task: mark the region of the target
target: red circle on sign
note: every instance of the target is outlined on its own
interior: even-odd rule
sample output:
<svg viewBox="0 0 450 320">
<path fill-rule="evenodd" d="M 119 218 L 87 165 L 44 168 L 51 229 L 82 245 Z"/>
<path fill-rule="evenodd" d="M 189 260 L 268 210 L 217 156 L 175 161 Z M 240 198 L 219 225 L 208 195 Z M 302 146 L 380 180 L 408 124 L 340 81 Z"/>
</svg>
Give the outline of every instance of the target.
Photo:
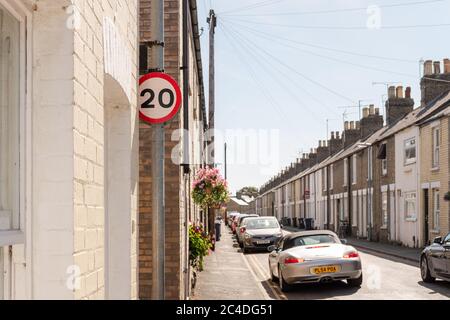
<svg viewBox="0 0 450 320">
<path fill-rule="evenodd" d="M 166 116 L 162 118 L 152 118 L 145 115 L 139 110 L 140 119 L 144 121 L 148 122 L 152 124 L 158 124 L 166 122 L 170 120 L 179 112 L 181 105 L 182 100 L 182 96 L 180 88 L 177 83 L 172 77 L 167 74 L 159 72 L 153 72 L 142 76 L 139 81 L 139 85 L 142 85 L 146 81 L 153 78 L 160 78 L 165 80 L 171 84 L 175 91 L 176 101 L 173 110 Z"/>
</svg>

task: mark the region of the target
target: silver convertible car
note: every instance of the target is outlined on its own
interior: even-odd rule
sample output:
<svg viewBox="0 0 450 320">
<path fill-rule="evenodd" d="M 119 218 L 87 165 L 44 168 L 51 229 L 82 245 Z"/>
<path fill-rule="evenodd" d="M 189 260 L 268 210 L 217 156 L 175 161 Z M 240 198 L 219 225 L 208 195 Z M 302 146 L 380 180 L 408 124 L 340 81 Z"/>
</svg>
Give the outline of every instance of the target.
<svg viewBox="0 0 450 320">
<path fill-rule="evenodd" d="M 293 285 L 303 283 L 326 283 L 336 281 L 346 280 L 349 285 L 355 287 L 361 287 L 363 279 L 361 262 L 359 254 L 355 248 L 342 243 L 336 234 L 330 231 L 320 231 L 316 230 L 293 233 L 282 238 L 277 246 L 272 246 L 267 249 L 271 252 L 269 258 L 269 263 L 270 273 L 272 281 L 278 280 L 282 291 L 286 292 L 292 289 Z"/>
<path fill-rule="evenodd" d="M 435 239 L 433 244 L 424 249 L 421 255 L 420 263 L 422 280 L 427 283 L 434 282 L 437 277 L 443 280 L 450 281 L 450 232 L 445 238 L 439 237 Z"/>
</svg>

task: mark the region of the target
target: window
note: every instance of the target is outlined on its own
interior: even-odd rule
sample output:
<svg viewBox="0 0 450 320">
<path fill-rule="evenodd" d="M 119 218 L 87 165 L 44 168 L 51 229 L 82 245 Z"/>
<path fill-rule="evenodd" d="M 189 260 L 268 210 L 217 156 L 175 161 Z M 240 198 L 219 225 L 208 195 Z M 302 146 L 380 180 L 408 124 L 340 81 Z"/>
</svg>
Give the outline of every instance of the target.
<svg viewBox="0 0 450 320">
<path fill-rule="evenodd" d="M 412 193 L 406 193 L 405 196 L 405 219 L 411 221 L 415 221 L 416 219 L 416 193 L 414 192 L 410 192 Z"/>
<path fill-rule="evenodd" d="M 352 225 L 353 227 L 357 227 L 357 220 L 358 202 L 358 197 L 355 193 L 352 198 Z"/>
<path fill-rule="evenodd" d="M 441 142 L 440 133 L 440 127 L 436 127 L 432 129 L 432 144 L 433 148 L 432 155 L 432 166 L 434 169 L 439 168 L 439 162 L 440 146 Z"/>
<path fill-rule="evenodd" d="M 20 158 L 20 112 L 21 108 L 20 101 L 21 87 L 20 66 L 23 55 L 21 53 L 21 36 L 23 29 L 21 23 L 0 4 L 0 231 L 13 230 L 17 230 L 20 228 L 19 221 L 19 216 L 20 204 L 19 200 L 20 188 L 20 174 L 19 170 Z"/>
<path fill-rule="evenodd" d="M 386 176 L 388 172 L 387 163 L 387 159 L 383 159 L 381 162 L 382 175 L 385 176 Z"/>
<path fill-rule="evenodd" d="M 415 138 L 413 138 L 405 141 L 404 146 L 404 164 L 407 165 L 414 163 L 415 163 L 416 159 L 416 142 Z"/>
<path fill-rule="evenodd" d="M 347 186 L 348 184 L 348 159 L 344 159 L 344 171 L 343 169 L 344 177 L 344 186 Z"/>
<path fill-rule="evenodd" d="M 383 192 L 382 195 L 382 223 L 383 223 L 382 227 L 386 228 L 388 225 L 388 207 L 387 209 L 388 201 L 388 194 L 387 192 Z"/>
<path fill-rule="evenodd" d="M 377 158 L 380 160 L 381 160 L 381 165 L 382 175 L 385 176 L 387 175 L 387 145 L 388 144 L 384 143 L 380 145 L 378 152 Z"/>
<path fill-rule="evenodd" d="M 330 187 L 331 191 L 333 189 L 334 179 L 334 166 L 333 163 L 330 167 Z"/>
<path fill-rule="evenodd" d="M 327 190 L 327 168 L 323 168 L 322 171 L 322 190 L 325 191 Z"/>
<path fill-rule="evenodd" d="M 444 245 L 450 245 L 450 234 L 448 234 L 444 240 L 444 242 L 443 240 Z"/>
<path fill-rule="evenodd" d="M 440 218 L 440 194 L 439 189 L 434 189 L 433 192 L 433 229 L 437 231 L 438 231 L 440 226 L 439 222 Z"/>
<path fill-rule="evenodd" d="M 353 155 L 352 160 L 352 183 L 354 186 L 357 182 L 357 155 Z"/>
</svg>

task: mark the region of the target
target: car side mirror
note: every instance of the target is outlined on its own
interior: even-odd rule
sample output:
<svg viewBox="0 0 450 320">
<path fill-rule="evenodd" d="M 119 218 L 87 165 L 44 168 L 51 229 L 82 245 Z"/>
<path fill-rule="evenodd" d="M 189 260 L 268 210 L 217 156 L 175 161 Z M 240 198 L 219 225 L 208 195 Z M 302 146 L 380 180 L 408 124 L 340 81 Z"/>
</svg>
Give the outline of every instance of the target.
<svg viewBox="0 0 450 320">
<path fill-rule="evenodd" d="M 280 228 L 283 229 L 284 227 L 284 225 L 282 224 L 280 224 Z"/>
<path fill-rule="evenodd" d="M 442 237 L 436 237 L 433 242 L 435 244 L 442 244 Z"/>
<path fill-rule="evenodd" d="M 272 245 L 268 247 L 268 251 L 271 252 L 276 251 L 277 250 L 277 246 L 273 245 Z"/>
<path fill-rule="evenodd" d="M 347 243 L 349 242 L 345 239 L 340 239 L 341 243 L 345 245 L 349 244 Z"/>
</svg>

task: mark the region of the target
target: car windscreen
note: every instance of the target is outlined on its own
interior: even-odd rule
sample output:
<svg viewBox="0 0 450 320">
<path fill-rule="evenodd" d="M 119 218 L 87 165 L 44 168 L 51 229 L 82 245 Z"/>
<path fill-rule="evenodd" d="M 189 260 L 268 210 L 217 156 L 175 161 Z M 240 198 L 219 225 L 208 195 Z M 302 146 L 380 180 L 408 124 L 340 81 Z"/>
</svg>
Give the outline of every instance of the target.
<svg viewBox="0 0 450 320">
<path fill-rule="evenodd" d="M 248 219 L 246 222 L 246 229 L 250 230 L 255 229 L 270 229 L 279 228 L 279 225 L 276 219 Z"/>
<path fill-rule="evenodd" d="M 319 235 L 315 235 L 301 236 L 290 239 L 287 241 L 285 241 L 283 250 L 286 250 L 295 247 L 306 246 L 324 244 L 330 244 L 337 243 L 336 239 L 332 235 L 322 234 L 317 234 Z"/>
</svg>

